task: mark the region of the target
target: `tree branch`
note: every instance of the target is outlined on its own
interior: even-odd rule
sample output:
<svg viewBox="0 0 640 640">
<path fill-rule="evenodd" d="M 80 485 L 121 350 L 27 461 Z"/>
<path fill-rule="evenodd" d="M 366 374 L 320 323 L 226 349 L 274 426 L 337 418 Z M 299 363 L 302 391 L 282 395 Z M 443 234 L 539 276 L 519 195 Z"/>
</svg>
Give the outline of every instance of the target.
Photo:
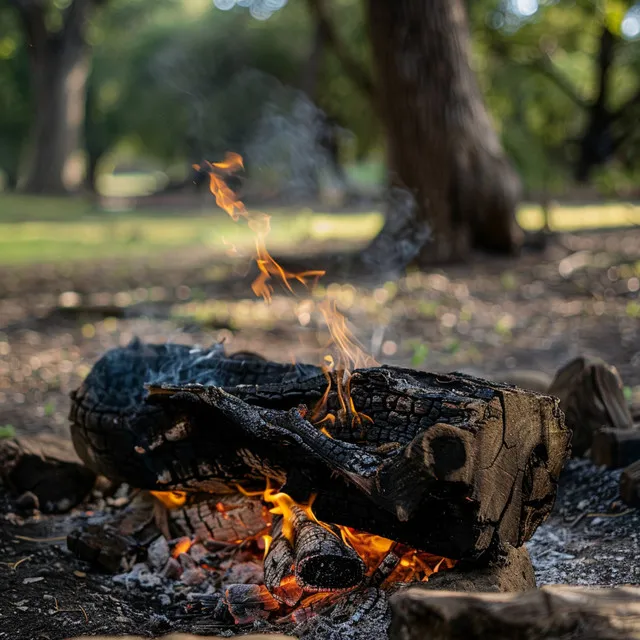
<svg viewBox="0 0 640 640">
<path fill-rule="evenodd" d="M 376 92 L 373 80 L 366 69 L 354 58 L 346 45 L 337 32 L 333 23 L 328 14 L 325 0 L 308 0 L 308 5 L 311 13 L 315 18 L 322 29 L 323 35 L 326 41 L 332 48 L 344 70 L 351 80 L 365 96 L 375 102 L 376 98 Z"/>
<path fill-rule="evenodd" d="M 529 64 L 533 69 L 539 72 L 550 80 L 568 97 L 577 105 L 584 110 L 591 108 L 590 102 L 583 98 L 566 76 L 563 75 L 553 63 L 552 59 L 545 53 L 542 58 L 533 61 Z"/>
</svg>

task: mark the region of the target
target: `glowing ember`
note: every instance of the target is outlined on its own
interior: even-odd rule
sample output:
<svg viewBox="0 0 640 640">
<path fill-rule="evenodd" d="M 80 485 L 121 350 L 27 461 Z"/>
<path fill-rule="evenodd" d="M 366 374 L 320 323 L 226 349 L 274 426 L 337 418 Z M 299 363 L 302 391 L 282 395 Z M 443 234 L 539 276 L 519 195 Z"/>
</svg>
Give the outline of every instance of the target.
<svg viewBox="0 0 640 640">
<path fill-rule="evenodd" d="M 191 539 L 187 537 L 183 537 L 178 540 L 175 545 L 171 554 L 173 558 L 178 558 L 181 554 L 186 553 L 191 549 L 192 543 Z"/>
</svg>

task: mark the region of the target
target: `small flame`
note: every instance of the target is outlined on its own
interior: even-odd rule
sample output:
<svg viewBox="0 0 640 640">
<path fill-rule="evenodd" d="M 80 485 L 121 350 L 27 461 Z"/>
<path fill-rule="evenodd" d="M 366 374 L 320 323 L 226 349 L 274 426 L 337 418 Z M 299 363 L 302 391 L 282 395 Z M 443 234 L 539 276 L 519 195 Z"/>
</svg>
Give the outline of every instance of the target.
<svg viewBox="0 0 640 640">
<path fill-rule="evenodd" d="M 182 554 L 188 552 L 192 545 L 191 539 L 187 537 L 183 537 L 178 540 L 175 545 L 171 554 L 173 558 L 178 558 Z"/>
<path fill-rule="evenodd" d="M 321 270 L 311 270 L 297 273 L 289 272 L 282 268 L 268 252 L 266 246 L 266 239 L 271 229 L 270 224 L 271 216 L 261 212 L 251 212 L 247 210 L 244 204 L 225 183 L 224 176 L 232 174 L 244 168 L 242 157 L 237 153 L 228 152 L 223 162 L 213 163 L 206 161 L 203 166 L 194 164 L 194 169 L 209 173 L 210 189 L 219 207 L 229 214 L 234 221 L 244 218 L 255 235 L 256 251 L 256 262 L 260 273 L 251 286 L 256 296 L 263 297 L 266 302 L 270 302 L 272 298 L 273 288 L 269 282 L 272 277 L 277 277 L 288 290 L 294 292 L 289 281 L 296 280 L 308 288 L 310 279 L 314 284 L 325 272 Z"/>
<path fill-rule="evenodd" d="M 186 502 L 187 496 L 186 492 L 180 491 L 170 491 L 168 492 L 154 491 L 149 492 L 168 509 L 176 509 L 182 507 Z"/>
</svg>

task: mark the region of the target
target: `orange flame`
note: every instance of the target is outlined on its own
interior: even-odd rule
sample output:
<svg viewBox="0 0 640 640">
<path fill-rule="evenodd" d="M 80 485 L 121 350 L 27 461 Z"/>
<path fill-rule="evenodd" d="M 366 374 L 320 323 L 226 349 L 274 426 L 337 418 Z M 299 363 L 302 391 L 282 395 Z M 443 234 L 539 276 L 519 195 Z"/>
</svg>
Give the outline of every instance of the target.
<svg viewBox="0 0 640 640">
<path fill-rule="evenodd" d="M 296 280 L 308 288 L 310 279 L 314 284 L 325 272 L 321 270 L 312 270 L 296 273 L 286 271 L 276 262 L 266 249 L 266 239 L 271 230 L 270 223 L 271 216 L 261 212 L 249 212 L 243 203 L 225 183 L 224 176 L 232 174 L 244 168 L 242 157 L 239 154 L 228 152 L 223 162 L 213 163 L 206 161 L 204 166 L 194 164 L 193 168 L 199 171 L 206 171 L 209 175 L 210 189 L 219 207 L 229 214 L 234 221 L 244 218 L 255 235 L 256 249 L 256 262 L 260 273 L 252 284 L 252 289 L 256 296 L 264 298 L 267 303 L 271 301 L 273 288 L 269 281 L 273 277 L 277 277 L 289 291 L 294 292 L 289 281 Z"/>
<path fill-rule="evenodd" d="M 187 496 L 186 492 L 180 491 L 170 491 L 166 492 L 156 491 L 150 491 L 150 493 L 168 509 L 176 509 L 182 507 L 186 502 Z"/>
<path fill-rule="evenodd" d="M 325 393 L 309 417 L 327 437 L 332 437 L 330 430 L 338 419 L 342 423 L 350 419 L 352 427 L 360 427 L 371 418 L 357 411 L 351 396 L 351 374 L 356 368 L 376 366 L 377 362 L 366 353 L 349 328 L 345 316 L 339 311 L 335 300 L 325 299 L 318 306 L 330 333 L 330 346 L 333 353 L 325 356 L 323 367 L 328 383 Z M 325 273 L 322 269 L 295 273 L 285 270 L 267 251 L 266 240 L 271 230 L 271 217 L 265 213 L 248 211 L 244 204 L 226 184 L 224 178 L 244 168 L 242 157 L 235 153 L 227 153 L 223 161 L 215 163 L 206 161 L 203 166 L 193 165 L 194 169 L 208 173 L 210 189 L 218 205 L 235 221 L 244 218 L 255 236 L 256 255 L 255 260 L 260 273 L 251 286 L 255 295 L 270 303 L 273 293 L 272 278 L 279 280 L 286 289 L 293 293 L 291 281 L 296 281 L 311 290 Z M 344 542 L 350 546 L 363 558 L 371 575 L 390 553 L 402 553 L 386 581 L 402 581 L 427 580 L 430 575 L 442 568 L 450 568 L 456 562 L 412 549 L 407 549 L 388 539 L 339 526 L 338 530 Z M 307 505 L 298 504 L 286 493 L 273 490 L 268 481 L 265 491 L 250 492 L 237 485 L 238 490 L 246 496 L 261 496 L 265 502 L 274 505 L 269 512 L 283 517 L 283 534 L 290 543 L 294 543 L 294 507 L 302 509 L 306 516 L 335 535 L 335 530 L 317 519 L 312 509 L 313 497 Z M 336 415 L 324 412 L 334 384 L 340 408 Z M 271 536 L 263 535 L 265 556 L 272 542 Z M 291 584 L 283 582 L 281 586 L 285 590 L 296 583 L 289 577 Z"/>
</svg>

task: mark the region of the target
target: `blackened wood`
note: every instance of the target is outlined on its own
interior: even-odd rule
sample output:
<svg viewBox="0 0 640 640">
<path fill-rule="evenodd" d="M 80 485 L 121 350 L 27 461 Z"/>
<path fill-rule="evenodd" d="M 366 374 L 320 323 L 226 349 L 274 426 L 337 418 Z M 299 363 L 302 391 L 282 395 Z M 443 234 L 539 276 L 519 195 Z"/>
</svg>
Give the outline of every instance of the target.
<svg viewBox="0 0 640 640">
<path fill-rule="evenodd" d="M 283 365 L 252 360 L 246 362 L 226 359 L 212 352 L 192 363 L 191 352 L 141 345 L 105 354 L 75 397 L 72 418 L 80 452 L 87 464 L 109 471 L 133 485 L 154 490 L 182 489 L 214 492 L 233 491 L 236 484 L 263 486 L 265 477 L 273 479 L 300 504 L 317 494 L 313 509 L 319 520 L 370 532 L 451 559 L 475 559 L 527 541 L 553 506 L 558 476 L 566 458 L 569 435 L 555 399 L 504 385 L 457 374 L 433 374 L 392 367 L 355 370 L 349 382 L 355 411 L 370 417 L 355 425 L 340 409 L 335 373 L 325 406 L 315 407 L 327 389 L 327 379 L 302 365 L 291 372 Z M 205 364 L 213 379 L 236 384 L 225 388 L 195 384 L 163 384 L 150 387 L 145 399 L 144 380 L 177 367 L 174 377 L 184 380 L 195 371 L 199 379 L 206 379 Z M 325 432 L 308 420 L 314 414 L 317 421 L 330 413 L 338 416 L 334 423 L 324 422 Z M 245 369 L 247 381 L 260 380 L 259 384 L 240 385 Z"/>
<path fill-rule="evenodd" d="M 362 583 L 365 572 L 365 564 L 354 549 L 346 545 L 336 530 L 332 530 L 313 521 L 299 507 L 293 506 L 294 542 L 294 559 L 296 579 L 305 591 L 337 591 L 350 589 Z"/>
<path fill-rule="evenodd" d="M 236 584 L 226 587 L 224 594 L 224 600 L 236 624 L 251 624 L 257 621 L 266 619 L 270 616 L 272 612 L 278 609 L 280 605 L 269 592 L 264 585 L 244 584 Z"/>
<path fill-rule="evenodd" d="M 91 491 L 96 479 L 96 474 L 82 464 L 74 450 L 70 440 L 47 434 L 37 436 L 0 440 L 0 476 L 16 495 L 29 492 L 37 498 L 37 508 L 46 513 L 55 513 L 66 512 L 83 501 Z"/>
<path fill-rule="evenodd" d="M 292 546 L 283 534 L 283 517 L 277 515 L 273 517 L 270 535 L 272 539 L 264 560 L 264 573 L 265 585 L 269 591 L 277 600 L 290 606 L 295 606 L 304 594 L 302 588 L 297 582 L 295 576 L 295 566 Z"/>
<path fill-rule="evenodd" d="M 594 463 L 598 465 L 604 465 L 611 469 L 615 469 L 627 466 L 640 459 L 640 429 L 630 429 L 632 430 L 608 429 L 602 429 L 594 435 L 593 443 L 591 449 L 591 458 Z"/>
<path fill-rule="evenodd" d="M 213 540 L 221 542 L 234 543 L 254 537 L 265 531 L 269 524 L 269 515 L 260 499 L 245 496 L 240 494 L 208 496 L 200 493 L 198 497 L 193 503 L 180 508 L 168 510 L 168 516 L 172 530 L 175 530 L 175 536 L 188 536 L 197 541 L 203 541 Z"/>
<path fill-rule="evenodd" d="M 390 635 L 392 640 L 469 640 L 547 640 L 552 637 L 567 640 L 628 640 L 640 637 L 640 588 L 603 589 L 565 586 L 553 586 L 516 594 L 469 594 L 411 588 L 394 595 L 391 600 L 393 618 Z"/>
<path fill-rule="evenodd" d="M 560 408 L 564 411 L 566 425 L 573 431 L 572 442 L 572 452 L 574 456 L 583 456 L 592 445 L 594 435 L 602 428 L 632 429 L 632 420 L 628 404 L 624 396 L 623 383 L 616 368 L 597 358 L 580 357 L 568 363 L 558 371 L 547 393 L 560 399 Z"/>
<path fill-rule="evenodd" d="M 633 507 L 640 507 L 640 459 L 629 466 L 622 472 L 620 480 L 620 496 L 625 503 Z"/>
</svg>

